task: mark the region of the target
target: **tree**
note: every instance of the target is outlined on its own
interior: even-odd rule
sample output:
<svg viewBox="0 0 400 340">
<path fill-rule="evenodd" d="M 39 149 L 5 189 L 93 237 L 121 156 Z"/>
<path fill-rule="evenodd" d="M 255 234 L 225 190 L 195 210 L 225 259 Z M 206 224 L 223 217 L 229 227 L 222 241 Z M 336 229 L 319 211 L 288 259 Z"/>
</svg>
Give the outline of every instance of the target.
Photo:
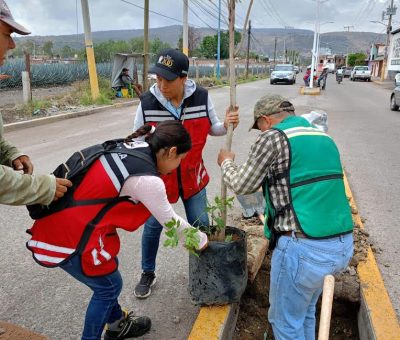
<svg viewBox="0 0 400 340">
<path fill-rule="evenodd" d="M 158 37 L 151 41 L 150 40 L 149 49 L 150 53 L 152 53 L 156 55 L 160 53 L 163 50 L 171 47 L 169 44 L 162 41 L 161 41 Z"/>
<path fill-rule="evenodd" d="M 75 50 L 70 47 L 71 46 L 66 45 L 61 49 L 61 53 L 60 53 L 63 58 L 66 58 L 73 57 L 75 53 Z"/>
<path fill-rule="evenodd" d="M 349 54 L 348 57 L 348 65 L 350 66 L 361 65 L 365 65 L 365 60 L 367 57 L 367 55 L 362 52 L 358 52 L 360 53 Z"/>
<path fill-rule="evenodd" d="M 43 50 L 44 54 L 51 57 L 52 55 L 53 57 L 53 43 L 50 39 L 50 41 L 46 41 L 44 45 L 43 46 Z"/>
<path fill-rule="evenodd" d="M 195 52 L 199 45 L 201 38 L 200 36 L 194 27 L 190 26 L 188 28 L 188 41 L 189 57 L 190 57 L 194 56 Z M 178 41 L 177 46 L 178 49 L 181 50 L 183 49 L 183 40 L 182 36 L 182 32 L 181 35 Z"/>
<path fill-rule="evenodd" d="M 217 34 L 213 36 L 207 36 L 203 38 L 200 48 L 202 53 L 204 57 L 209 58 L 216 58 L 218 38 Z M 220 37 L 220 58 L 225 59 L 229 58 L 229 32 L 221 32 Z M 235 31 L 234 37 L 235 47 L 239 43 L 241 38 L 241 34 Z"/>
<path fill-rule="evenodd" d="M 215 58 L 217 43 L 215 40 L 215 36 L 208 36 L 204 37 L 201 43 L 201 47 L 200 48 L 203 56 L 210 59 L 213 58 Z"/>
</svg>

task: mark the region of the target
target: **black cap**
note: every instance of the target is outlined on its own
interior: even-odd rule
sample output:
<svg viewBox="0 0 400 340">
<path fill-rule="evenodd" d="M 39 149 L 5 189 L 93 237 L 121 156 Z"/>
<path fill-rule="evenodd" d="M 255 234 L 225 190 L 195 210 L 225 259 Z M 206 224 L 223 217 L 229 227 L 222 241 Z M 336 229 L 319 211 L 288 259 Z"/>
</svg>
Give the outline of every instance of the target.
<svg viewBox="0 0 400 340">
<path fill-rule="evenodd" d="M 181 52 L 177 50 L 173 49 L 166 49 L 160 53 L 157 57 L 157 61 L 155 65 L 149 69 L 149 73 L 153 73 L 158 75 L 168 80 L 175 80 L 177 77 L 186 76 L 188 75 L 189 64 L 189 60 L 187 56 Z"/>
</svg>

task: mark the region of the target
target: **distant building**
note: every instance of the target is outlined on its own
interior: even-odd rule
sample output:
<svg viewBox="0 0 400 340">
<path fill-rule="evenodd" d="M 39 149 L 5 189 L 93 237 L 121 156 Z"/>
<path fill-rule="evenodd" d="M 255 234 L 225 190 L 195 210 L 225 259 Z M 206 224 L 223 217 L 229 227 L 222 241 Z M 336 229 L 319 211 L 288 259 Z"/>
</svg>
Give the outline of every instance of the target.
<svg viewBox="0 0 400 340">
<path fill-rule="evenodd" d="M 371 71 L 371 75 L 374 77 L 380 77 L 381 75 L 383 65 L 385 50 L 385 44 L 379 43 L 375 44 L 372 44 L 370 50 L 368 62 L 368 66 Z"/>
<path fill-rule="evenodd" d="M 390 42 L 389 46 L 388 65 L 387 70 L 389 79 L 393 79 L 396 74 L 400 72 L 400 28 L 391 32 Z"/>
</svg>

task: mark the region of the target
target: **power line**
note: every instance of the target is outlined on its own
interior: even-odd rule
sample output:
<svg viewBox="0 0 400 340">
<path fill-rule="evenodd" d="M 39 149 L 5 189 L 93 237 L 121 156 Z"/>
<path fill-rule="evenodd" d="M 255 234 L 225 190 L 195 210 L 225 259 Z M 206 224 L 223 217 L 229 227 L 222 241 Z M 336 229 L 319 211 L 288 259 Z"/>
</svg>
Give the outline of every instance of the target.
<svg viewBox="0 0 400 340">
<path fill-rule="evenodd" d="M 155 11 L 149 10 L 149 12 L 160 16 L 166 18 L 180 23 L 183 24 L 183 22 L 182 21 L 175 18 L 170 17 L 163 14 L 159 13 Z M 141 9 L 144 10 L 144 7 L 138 5 L 125 0 L 119 0 L 121 1 L 128 4 Z"/>
<path fill-rule="evenodd" d="M 216 13 L 212 11 L 214 10 L 204 7 L 204 6 L 200 1 L 196 0 L 192 0 L 193 4 L 202 11 L 202 12 L 206 14 L 206 16 L 210 16 L 217 20 L 218 22 L 218 12 Z M 225 18 L 221 15 L 224 20 L 225 24 L 228 24 Z M 200 20 L 200 17 L 199 18 Z"/>
<path fill-rule="evenodd" d="M 264 0 L 268 3 L 269 3 L 271 8 L 275 14 L 279 19 L 280 22 L 283 23 L 283 26 L 288 26 L 284 20 L 282 18 L 279 13 L 276 9 L 273 3 L 273 1 L 269 0 Z"/>
<path fill-rule="evenodd" d="M 209 28 L 215 32 L 217 32 L 217 30 L 209 25 L 209 24 L 202 19 L 201 16 L 198 15 L 198 13 L 196 13 L 192 7 L 193 6 L 190 6 L 188 7 L 191 12 L 202 22 Z"/>
</svg>

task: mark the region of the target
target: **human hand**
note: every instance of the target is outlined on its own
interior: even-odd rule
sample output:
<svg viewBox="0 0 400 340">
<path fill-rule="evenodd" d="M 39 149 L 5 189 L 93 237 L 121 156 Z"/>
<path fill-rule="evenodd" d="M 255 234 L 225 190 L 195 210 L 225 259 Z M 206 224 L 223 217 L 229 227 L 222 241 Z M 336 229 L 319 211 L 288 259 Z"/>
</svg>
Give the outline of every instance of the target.
<svg viewBox="0 0 400 340">
<path fill-rule="evenodd" d="M 6 74 L 0 74 L 0 80 L 3 80 L 11 78 L 11 76 Z"/>
<path fill-rule="evenodd" d="M 64 195 L 67 191 L 69 189 L 67 188 L 72 186 L 72 182 L 67 179 L 61 178 L 56 178 L 56 189 L 53 201 L 55 201 L 64 196 Z"/>
<path fill-rule="evenodd" d="M 235 158 L 235 154 L 233 152 L 222 149 L 221 149 L 218 155 L 218 157 L 217 162 L 220 167 L 223 162 L 223 161 L 227 159 L 234 160 Z"/>
<path fill-rule="evenodd" d="M 200 251 L 200 252 L 205 250 L 208 246 L 208 237 L 205 233 L 198 230 L 198 233 L 200 237 L 199 245 L 197 250 Z"/>
<path fill-rule="evenodd" d="M 239 123 L 239 107 L 237 106 L 235 106 L 234 110 L 231 111 L 229 106 L 228 108 L 227 108 L 224 122 L 224 126 L 227 130 L 229 125 L 229 124 L 233 124 L 233 128 L 235 129 Z"/>
<path fill-rule="evenodd" d="M 24 155 L 22 155 L 14 160 L 12 163 L 13 168 L 18 171 L 22 171 L 26 174 L 32 174 L 33 170 L 33 165 L 28 156 Z"/>
</svg>

